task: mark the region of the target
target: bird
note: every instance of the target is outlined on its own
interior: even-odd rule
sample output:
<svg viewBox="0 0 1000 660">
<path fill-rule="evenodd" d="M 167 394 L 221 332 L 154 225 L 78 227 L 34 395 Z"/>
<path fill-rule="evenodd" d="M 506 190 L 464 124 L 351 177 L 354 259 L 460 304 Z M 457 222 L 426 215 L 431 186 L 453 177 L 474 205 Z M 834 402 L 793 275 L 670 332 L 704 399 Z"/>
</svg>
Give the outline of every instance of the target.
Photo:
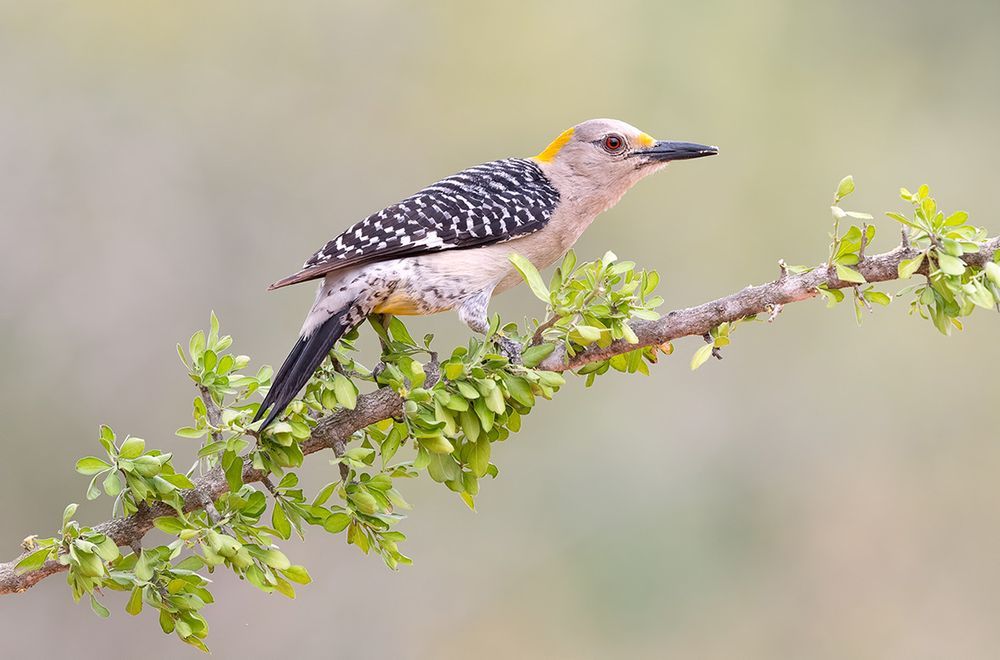
<svg viewBox="0 0 1000 660">
<path fill-rule="evenodd" d="M 371 315 L 427 315 L 453 309 L 470 329 L 481 334 L 488 333 L 488 305 L 491 297 L 514 286 L 522 280 L 509 257 L 516 252 L 541 270 L 563 257 L 598 215 L 614 206 L 635 183 L 675 161 L 716 155 L 719 148 L 698 143 L 657 140 L 632 125 L 613 119 L 592 119 L 566 129 L 534 157 L 502 159 L 471 167 L 443 179 L 347 228 L 308 258 L 300 270 L 271 284 L 269 290 L 323 278 L 293 349 L 278 370 L 252 422 L 266 417 L 258 432 L 269 426 L 295 397 L 339 339 Z"/>
</svg>

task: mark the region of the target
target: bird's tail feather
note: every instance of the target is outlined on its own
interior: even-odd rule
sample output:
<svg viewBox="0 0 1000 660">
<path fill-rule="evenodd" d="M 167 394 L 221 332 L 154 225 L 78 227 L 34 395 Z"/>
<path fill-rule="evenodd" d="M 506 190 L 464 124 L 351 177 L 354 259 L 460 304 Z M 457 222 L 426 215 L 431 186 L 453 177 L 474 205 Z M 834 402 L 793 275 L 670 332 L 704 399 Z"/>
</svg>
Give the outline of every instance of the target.
<svg viewBox="0 0 1000 660">
<path fill-rule="evenodd" d="M 279 416 L 307 382 L 337 341 L 350 329 L 345 322 L 347 310 L 332 316 L 305 337 L 300 337 L 273 379 L 272 385 L 253 420 L 261 419 L 270 406 L 270 412 L 260 430 L 265 429 Z"/>
</svg>

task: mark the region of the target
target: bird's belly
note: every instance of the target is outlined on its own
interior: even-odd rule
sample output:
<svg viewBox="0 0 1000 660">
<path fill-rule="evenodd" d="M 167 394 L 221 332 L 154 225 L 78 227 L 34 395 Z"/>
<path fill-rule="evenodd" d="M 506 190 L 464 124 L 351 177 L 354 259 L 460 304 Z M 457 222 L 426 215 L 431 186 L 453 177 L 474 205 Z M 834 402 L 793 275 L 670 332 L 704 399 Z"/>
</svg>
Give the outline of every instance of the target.
<svg viewBox="0 0 1000 660">
<path fill-rule="evenodd" d="M 385 300 L 374 307 L 373 311 L 382 314 L 390 314 L 403 316 L 428 315 L 451 309 L 459 302 L 443 296 L 434 296 L 422 291 L 414 291 L 409 288 L 401 289 L 396 288 Z"/>
<path fill-rule="evenodd" d="M 427 315 L 455 308 L 482 291 L 502 292 L 519 284 L 523 280 L 510 260 L 510 255 L 516 253 L 526 257 L 539 269 L 544 269 L 562 257 L 577 239 L 589 222 L 569 224 L 557 213 L 546 229 L 512 241 L 464 250 L 448 250 L 412 258 L 382 262 L 369 268 L 395 280 L 393 291 L 374 307 L 374 312 L 401 315 Z"/>
</svg>

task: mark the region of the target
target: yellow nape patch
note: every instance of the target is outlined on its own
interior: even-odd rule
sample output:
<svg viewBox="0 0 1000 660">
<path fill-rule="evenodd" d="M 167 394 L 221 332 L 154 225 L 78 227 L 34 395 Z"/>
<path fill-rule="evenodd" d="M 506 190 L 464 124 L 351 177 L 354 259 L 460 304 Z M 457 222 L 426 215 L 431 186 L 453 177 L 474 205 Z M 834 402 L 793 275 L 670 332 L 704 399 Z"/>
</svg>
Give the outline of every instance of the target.
<svg viewBox="0 0 1000 660">
<path fill-rule="evenodd" d="M 562 133 L 545 148 L 542 152 L 535 156 L 535 160 L 546 163 L 552 162 L 556 156 L 569 141 L 572 137 L 574 133 L 575 128 L 569 128 Z"/>
<path fill-rule="evenodd" d="M 642 132 L 636 139 L 636 142 L 638 146 L 645 148 L 651 147 L 655 144 L 656 140 L 646 133 Z"/>
</svg>

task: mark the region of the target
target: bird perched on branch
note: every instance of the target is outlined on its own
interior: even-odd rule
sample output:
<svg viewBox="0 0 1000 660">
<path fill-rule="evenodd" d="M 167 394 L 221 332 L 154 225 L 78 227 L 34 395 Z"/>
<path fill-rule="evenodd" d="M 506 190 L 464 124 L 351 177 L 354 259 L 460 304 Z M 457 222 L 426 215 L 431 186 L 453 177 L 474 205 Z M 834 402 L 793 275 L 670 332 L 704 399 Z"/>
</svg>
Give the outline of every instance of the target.
<svg viewBox="0 0 1000 660">
<path fill-rule="evenodd" d="M 268 413 L 261 430 L 279 416 L 314 372 L 339 338 L 371 314 L 425 315 L 456 308 L 461 318 L 474 332 L 485 333 L 488 329 L 487 305 L 492 296 L 517 284 L 521 279 L 508 256 L 518 252 L 541 270 L 562 257 L 600 213 L 610 208 L 638 181 L 672 162 L 718 154 L 717 147 L 685 142 L 658 141 L 627 123 L 610 119 L 593 119 L 564 131 L 535 157 L 498 160 L 473 167 L 436 182 L 413 195 L 354 224 L 313 254 L 299 271 L 270 285 L 270 290 L 314 279 L 323 279 L 295 346 L 279 369 L 254 421 Z"/>
</svg>

